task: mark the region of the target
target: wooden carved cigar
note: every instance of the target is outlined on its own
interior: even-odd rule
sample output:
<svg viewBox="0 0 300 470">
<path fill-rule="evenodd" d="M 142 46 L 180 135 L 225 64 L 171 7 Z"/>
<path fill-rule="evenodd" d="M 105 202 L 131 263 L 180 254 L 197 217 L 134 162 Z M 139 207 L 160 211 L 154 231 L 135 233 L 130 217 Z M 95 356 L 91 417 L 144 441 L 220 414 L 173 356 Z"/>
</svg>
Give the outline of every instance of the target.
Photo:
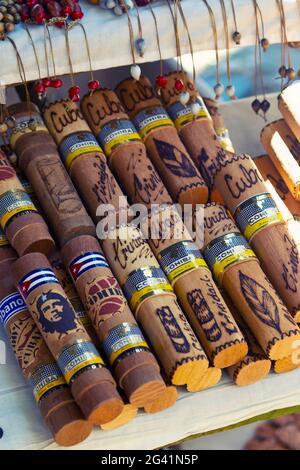
<svg viewBox="0 0 300 470">
<path fill-rule="evenodd" d="M 63 262 L 59 251 L 55 250 L 49 258 L 50 265 L 63 288 L 76 314 L 76 317 L 83 326 L 92 340 L 92 341 L 96 347 L 100 346 L 99 343 L 99 339 L 93 326 L 90 318 L 85 310 L 83 305 L 76 291 L 71 278 L 68 273 Z"/>
<path fill-rule="evenodd" d="M 209 187 L 210 192 L 214 191 L 213 185 L 205 166 L 206 163 L 222 158 L 225 152 L 215 131 L 212 119 L 205 105 L 203 100 L 200 96 L 192 79 L 183 71 L 178 71 L 169 73 L 167 85 L 161 91 L 161 99 L 167 111 L 174 123 L 184 144 L 192 159 L 204 178 Z M 189 105 L 183 105 L 180 101 L 180 94 L 175 87 L 176 80 L 181 80 L 184 84 L 185 89 L 190 95 L 192 100 L 196 101 L 199 105 L 200 109 L 198 116 L 194 116 Z"/>
<path fill-rule="evenodd" d="M 208 98 L 203 97 L 203 101 L 208 111 L 208 112 L 212 119 L 213 124 L 217 137 L 222 148 L 227 152 L 231 153 L 235 153 L 234 148 L 232 142 L 230 138 L 229 131 L 225 125 L 224 119 L 219 109 L 219 104 L 216 100 Z"/>
<path fill-rule="evenodd" d="M 189 155 L 185 147 L 179 138 L 175 128 L 152 87 L 150 82 L 146 77 L 142 76 L 138 81 L 130 78 L 121 82 L 115 89 L 125 109 L 140 135 L 143 139 L 150 157 L 157 171 L 164 183 L 173 200 L 181 204 L 189 203 L 193 204 L 206 202 L 208 197 L 208 190 L 198 170 Z"/>
<path fill-rule="evenodd" d="M 270 123 L 263 128 L 261 132 L 261 140 L 262 144 L 269 155 L 274 165 L 289 189 L 294 198 L 300 201 L 300 167 L 292 152 L 292 148 L 296 145 L 292 141 L 296 141 L 298 146 L 300 145 L 292 134 L 283 118 L 281 119 Z"/>
<path fill-rule="evenodd" d="M 17 251 L 20 256 L 28 252 L 37 251 L 47 254 L 54 248 L 54 242 L 44 221 L 18 178 L 14 169 L 10 164 L 4 153 L 0 149 L 0 224 L 2 229 L 5 233 L 12 247 Z"/>
<path fill-rule="evenodd" d="M 192 383 L 188 384 L 187 389 L 190 392 L 197 392 L 213 387 L 218 384 L 221 379 L 222 375 L 222 371 L 220 368 L 210 365 L 203 375 L 197 383 Z"/>
<path fill-rule="evenodd" d="M 294 199 L 284 181 L 278 172 L 272 161 L 268 155 L 263 155 L 255 158 L 255 163 L 264 180 L 266 186 L 268 191 L 271 195 L 275 202 L 283 217 L 286 222 L 294 218 L 296 219 L 300 219 L 300 203 Z"/>
<path fill-rule="evenodd" d="M 145 146 L 134 128 L 117 96 L 112 90 L 106 89 L 96 90 L 93 96 L 88 95 L 84 97 L 81 104 L 83 113 L 106 154 L 110 168 L 120 183 L 131 203 L 144 203 L 148 208 L 152 204 L 156 204 L 171 203 L 172 201 L 161 179 L 147 155 Z M 120 137 L 120 131 L 117 126 L 123 127 L 126 131 L 124 135 Z"/>
<path fill-rule="evenodd" d="M 10 142 L 19 159 L 19 166 L 31 183 L 40 204 L 61 246 L 70 239 L 81 234 L 95 235 L 95 228 L 91 220 L 86 212 L 80 199 L 60 159 L 54 142 L 44 125 L 41 117 L 36 108 L 33 104 L 19 103 L 9 107 L 9 112 L 16 118 L 16 126 L 10 138 Z M 28 128 L 30 119 L 34 119 L 36 126 L 36 130 L 32 131 Z M 28 116 L 28 106 L 30 107 L 31 117 Z"/>
<path fill-rule="evenodd" d="M 127 424 L 131 421 L 136 417 L 138 412 L 138 408 L 130 403 L 129 404 L 128 402 L 124 404 L 123 410 L 120 415 L 113 420 L 105 424 L 101 425 L 101 429 L 105 431 L 109 431 L 123 426 Z"/>
<path fill-rule="evenodd" d="M 215 278 L 227 293 L 243 318 L 268 358 L 276 360 L 292 354 L 294 343 L 299 340 L 300 330 L 273 287 L 260 267 L 258 259 L 224 207 L 217 204 L 212 203 L 205 206 L 204 215 L 204 222 L 205 240 L 203 254 Z"/>
<path fill-rule="evenodd" d="M 269 374 L 271 367 L 271 361 L 268 359 L 259 345 L 255 337 L 233 303 L 230 297 L 223 291 L 221 291 L 229 308 L 238 324 L 240 329 L 243 333 L 248 345 L 248 353 L 243 360 L 232 366 L 227 369 L 228 374 L 237 385 L 242 386 L 250 385 L 259 381 Z"/>
<path fill-rule="evenodd" d="M 22 257 L 13 264 L 13 272 L 16 284 L 47 345 L 57 362 L 67 382 L 70 386 L 72 394 L 83 413 L 90 422 L 100 425 L 112 420 L 120 414 L 123 408 L 123 402 L 117 391 L 115 382 L 87 333 L 77 318 L 72 306 L 45 256 L 38 253 L 32 253 Z"/>
<path fill-rule="evenodd" d="M 204 352 L 188 323 L 178 304 L 174 293 L 172 289 L 146 241 L 139 230 L 135 226 L 119 227 L 115 232 L 103 241 L 102 246 L 107 259 L 114 273 L 120 284 L 132 310 L 138 322 L 142 327 L 154 349 L 168 379 L 173 385 L 183 385 L 188 384 L 189 380 L 200 378 L 208 367 L 208 362 Z M 128 232 L 126 237 L 125 228 Z"/>
<path fill-rule="evenodd" d="M 278 108 L 286 122 L 289 127 L 296 138 L 296 143 L 298 140 L 298 149 L 300 138 L 300 114 L 297 105 L 299 101 L 300 97 L 300 84 L 296 82 L 292 87 L 288 87 L 282 91 L 278 98 Z M 299 153 L 298 154 L 298 158 L 294 155 L 297 161 L 299 162 Z"/>
<path fill-rule="evenodd" d="M 169 408 L 174 405 L 177 400 L 178 396 L 178 392 L 176 387 L 172 385 L 167 385 L 166 389 L 165 389 L 159 397 L 159 398 L 148 404 L 144 407 L 144 411 L 147 413 L 151 413 L 151 414 L 163 411 L 164 410 Z"/>
<path fill-rule="evenodd" d="M 159 372 L 159 367 L 157 362 L 150 350 L 147 343 L 130 310 L 120 287 L 110 269 L 97 240 L 93 237 L 81 236 L 67 243 L 62 250 L 62 255 L 76 288 L 95 329 L 98 335 L 103 349 L 111 366 L 119 387 L 123 389 L 129 402 L 138 407 L 142 407 L 146 404 L 158 398 L 165 388 L 165 384 Z"/>
<path fill-rule="evenodd" d="M 286 224 L 274 201 L 268 191 L 263 179 L 251 157 L 243 155 L 241 156 L 225 156 L 224 161 L 218 163 L 215 175 L 215 184 L 220 190 L 228 208 L 234 216 L 241 231 L 252 247 L 259 259 L 263 269 L 287 307 L 297 322 L 300 318 L 300 303 L 299 299 L 300 287 L 300 264 L 298 243 L 292 232 Z"/>
<path fill-rule="evenodd" d="M 0 274 L 1 278 L 0 291 L 0 322 L 6 331 L 15 355 L 24 376 L 32 387 L 34 396 L 46 425 L 50 430 L 55 440 L 59 445 L 70 446 L 81 442 L 88 437 L 92 430 L 92 425 L 86 420 L 74 400 L 62 374 L 34 322 L 23 299 L 14 284 L 10 265 L 18 258 L 12 249 L 4 255 L 0 247 Z"/>
<path fill-rule="evenodd" d="M 237 325 L 213 280 L 212 275 L 199 249 L 193 241 L 180 216 L 175 208 L 169 207 L 160 211 L 155 221 L 151 219 L 152 227 L 157 226 L 157 239 L 149 238 L 148 242 L 173 288 L 182 308 L 193 328 L 213 366 L 219 368 L 227 367 L 240 361 L 247 353 L 247 345 Z"/>
<path fill-rule="evenodd" d="M 84 119 L 81 112 L 75 103 L 70 100 L 61 100 L 50 104 L 44 109 L 43 116 L 50 133 L 58 146 L 59 153 L 66 168 L 74 184 L 91 216 L 96 223 L 99 219 L 97 215 L 97 210 L 100 205 L 111 203 L 115 208 L 119 206 L 120 198 L 123 194 L 119 186 L 110 171 L 107 165 L 105 156 L 90 128 Z"/>
</svg>

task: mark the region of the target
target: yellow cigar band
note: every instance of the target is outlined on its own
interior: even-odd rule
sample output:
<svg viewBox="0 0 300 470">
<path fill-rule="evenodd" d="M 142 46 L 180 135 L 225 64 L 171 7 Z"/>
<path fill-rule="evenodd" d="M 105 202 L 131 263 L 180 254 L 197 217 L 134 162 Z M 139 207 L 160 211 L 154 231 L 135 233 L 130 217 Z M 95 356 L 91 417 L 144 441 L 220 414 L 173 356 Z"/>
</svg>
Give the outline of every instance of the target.
<svg viewBox="0 0 300 470">
<path fill-rule="evenodd" d="M 170 126 L 174 127 L 174 125 L 172 121 L 168 118 L 164 119 L 158 120 L 145 126 L 139 133 L 140 137 L 144 140 L 150 132 L 154 129 L 166 126 Z"/>
<path fill-rule="evenodd" d="M 233 146 L 233 145 L 229 136 L 229 132 L 227 128 L 215 128 L 216 134 L 219 142 L 222 148 L 226 151 L 233 153 L 235 153 Z"/>
<path fill-rule="evenodd" d="M 213 273 L 217 280 L 220 281 L 225 271 L 230 265 L 239 261 L 245 260 L 251 258 L 256 258 L 256 254 L 252 250 L 248 248 L 243 251 L 237 255 L 232 255 L 222 261 L 218 262 L 216 262 L 213 268 Z"/>
<path fill-rule="evenodd" d="M 82 362 L 73 368 L 72 369 L 71 371 L 67 372 L 65 372 L 64 376 L 67 383 L 69 384 L 73 376 L 82 369 L 90 365 L 98 364 L 103 365 L 104 365 L 104 362 L 100 356 L 96 357 L 98 358 L 89 359 Z"/>
<path fill-rule="evenodd" d="M 134 293 L 129 301 L 130 307 L 135 311 L 142 301 L 151 296 L 156 295 L 167 293 L 173 293 L 173 290 L 170 284 L 158 284 L 156 285 L 148 286 L 144 288 L 140 291 Z"/>
<path fill-rule="evenodd" d="M 12 133 L 10 137 L 10 145 L 12 149 L 13 151 L 15 147 L 19 138 L 25 135 L 26 134 L 34 132 L 32 131 L 28 126 L 21 129 L 17 127 Z M 48 133 L 48 131 L 45 126 L 45 125 L 41 123 L 37 123 L 35 128 L 34 131 L 35 132 L 43 131 Z"/>
<path fill-rule="evenodd" d="M 4 193 L 0 197 L 0 224 L 3 230 L 4 230 L 7 223 L 12 217 L 19 213 L 26 211 L 37 212 L 37 210 L 26 191 L 19 189 L 14 190 L 10 190 Z"/>
<path fill-rule="evenodd" d="M 118 357 L 125 352 L 131 349 L 140 347 L 149 348 L 149 347 L 145 341 L 143 341 L 136 343 L 132 344 L 128 344 L 117 351 L 112 353 L 109 357 L 109 361 L 111 365 L 115 362 Z"/>
<path fill-rule="evenodd" d="M 45 386 L 38 390 L 34 390 L 34 398 L 38 403 L 43 396 L 46 393 L 50 390 L 59 386 L 66 385 L 66 383 L 63 377 L 61 377 L 57 379 L 45 385 Z"/>
<path fill-rule="evenodd" d="M 91 152 L 99 152 L 100 149 L 102 151 L 100 148 L 100 147 L 95 145 L 90 147 L 78 149 L 68 154 L 65 160 L 65 164 L 68 171 L 69 170 L 73 162 L 77 157 L 86 155 L 90 153 Z"/>
<path fill-rule="evenodd" d="M 244 235 L 247 240 L 250 240 L 254 234 L 258 232 L 260 229 L 265 228 L 265 227 L 275 223 L 284 222 L 284 218 L 280 212 L 270 217 L 267 217 L 256 222 L 255 224 L 247 226 L 244 232 Z"/>
</svg>

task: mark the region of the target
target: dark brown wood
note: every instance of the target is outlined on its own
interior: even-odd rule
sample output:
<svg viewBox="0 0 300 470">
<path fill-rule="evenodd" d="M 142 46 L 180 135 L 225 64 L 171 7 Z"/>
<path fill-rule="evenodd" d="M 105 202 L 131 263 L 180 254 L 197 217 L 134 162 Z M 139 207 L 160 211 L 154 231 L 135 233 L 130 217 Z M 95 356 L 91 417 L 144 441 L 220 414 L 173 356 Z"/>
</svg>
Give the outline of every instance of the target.
<svg viewBox="0 0 300 470">
<path fill-rule="evenodd" d="M 0 267 L 1 282 L 0 287 L 0 305 L 1 315 L 0 322 L 6 330 L 11 346 L 24 376 L 33 386 L 34 395 L 44 420 L 58 445 L 68 446 L 78 444 L 88 437 L 92 430 L 92 424 L 85 420 L 81 411 L 75 402 L 61 372 L 42 337 L 22 298 L 15 287 L 11 270 L 11 265 L 17 259 L 12 250 L 10 255 L 6 251 L 7 257 L 1 256 Z M 44 376 L 46 385 L 41 386 L 41 382 L 38 378 L 42 371 Z M 1 253 L 4 248 L 0 248 Z M 51 375 L 49 370 L 51 366 Z"/>
<path fill-rule="evenodd" d="M 87 419 L 94 424 L 103 424 L 113 419 L 121 413 L 123 408 L 123 402 L 117 391 L 115 382 L 105 365 L 97 350 L 92 343 L 87 333 L 78 320 L 71 304 L 52 270 L 48 261 L 42 254 L 34 253 L 22 257 L 13 264 L 13 272 L 16 284 L 24 299 L 48 347 L 59 365 L 75 399 Z M 34 284 L 32 284 L 32 275 L 34 279 Z"/>
<path fill-rule="evenodd" d="M 20 167 L 30 182 L 45 214 L 58 241 L 61 246 L 70 239 L 81 234 L 95 234 L 95 228 L 82 203 L 63 165 L 57 152 L 56 145 L 46 129 L 41 117 L 34 105 L 30 104 L 31 116 L 28 116 L 28 107 L 26 103 L 20 103 L 10 106 L 9 111 L 16 119 L 17 125 L 10 139 L 11 144 L 19 159 Z M 29 130 L 28 123 L 30 118 L 37 123 L 35 131 Z"/>
<path fill-rule="evenodd" d="M 13 248 L 21 255 L 34 251 L 39 251 L 47 255 L 54 247 L 54 242 L 44 221 L 34 205 L 30 197 L 26 192 L 17 175 L 4 153 L 0 149 L 0 224 L 8 239 Z"/>
<path fill-rule="evenodd" d="M 146 341 L 131 312 L 120 287 L 109 267 L 98 242 L 94 237 L 86 236 L 81 236 L 67 243 L 62 250 L 62 255 L 71 277 L 88 314 L 109 362 L 119 386 L 124 391 L 129 402 L 138 407 L 143 407 L 148 403 L 159 398 L 165 388 L 164 382 L 159 373 L 159 366 L 149 348 Z M 123 343 L 119 345 L 121 338 Z M 81 264 L 86 267 L 82 269 Z"/>
</svg>

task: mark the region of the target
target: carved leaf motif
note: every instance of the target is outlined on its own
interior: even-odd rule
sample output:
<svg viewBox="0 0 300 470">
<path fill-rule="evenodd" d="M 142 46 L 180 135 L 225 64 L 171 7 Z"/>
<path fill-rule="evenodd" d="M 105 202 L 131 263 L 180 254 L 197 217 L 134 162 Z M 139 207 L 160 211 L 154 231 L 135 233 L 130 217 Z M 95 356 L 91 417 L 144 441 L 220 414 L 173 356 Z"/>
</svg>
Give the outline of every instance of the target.
<svg viewBox="0 0 300 470">
<path fill-rule="evenodd" d="M 196 170 L 187 157 L 187 156 L 174 146 L 166 142 L 160 140 L 154 139 L 155 145 L 158 152 L 165 165 L 171 172 L 177 176 L 182 177 L 192 177 L 197 176 Z"/>
<path fill-rule="evenodd" d="M 249 306 L 255 315 L 265 324 L 271 327 L 281 334 L 279 313 L 277 305 L 274 299 L 264 287 L 253 279 L 243 273 L 239 270 L 239 276 L 241 288 L 243 294 Z"/>
</svg>

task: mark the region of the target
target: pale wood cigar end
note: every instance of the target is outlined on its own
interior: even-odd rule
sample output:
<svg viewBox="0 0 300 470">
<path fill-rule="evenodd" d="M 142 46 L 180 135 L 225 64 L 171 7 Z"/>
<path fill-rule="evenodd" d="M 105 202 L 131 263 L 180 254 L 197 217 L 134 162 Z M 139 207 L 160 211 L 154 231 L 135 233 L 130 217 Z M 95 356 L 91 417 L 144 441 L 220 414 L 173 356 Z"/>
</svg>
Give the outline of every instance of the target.
<svg viewBox="0 0 300 470">
<path fill-rule="evenodd" d="M 96 425 L 102 425 L 107 423 L 118 417 L 122 412 L 124 405 L 120 399 L 116 398 L 109 398 L 104 401 L 93 410 L 88 417 L 88 421 Z"/>
<path fill-rule="evenodd" d="M 241 342 L 227 347 L 214 356 L 213 363 L 214 366 L 221 369 L 231 366 L 239 362 L 247 355 L 248 351 L 248 347 L 246 342 Z"/>
<path fill-rule="evenodd" d="M 165 389 L 165 385 L 161 378 L 159 378 L 159 374 L 157 372 L 158 379 L 153 378 L 153 380 L 149 380 L 148 374 L 144 379 L 143 382 L 140 386 L 136 387 L 133 393 L 128 397 L 131 404 L 137 407 L 144 407 L 145 405 L 153 400 L 157 399 L 164 390 Z M 139 371 L 138 374 L 143 375 Z M 143 379 L 143 377 L 140 378 Z"/>
<path fill-rule="evenodd" d="M 292 356 L 289 356 L 284 358 L 273 362 L 273 368 L 274 372 L 279 374 L 282 373 L 286 372 L 291 371 L 299 367 L 300 367 L 300 363 L 296 363 L 292 361 Z"/>
<path fill-rule="evenodd" d="M 293 345 L 295 341 L 299 341 L 300 339 L 300 335 L 298 334 L 294 334 L 296 335 L 289 336 L 275 342 L 273 346 L 269 348 L 269 353 L 268 355 L 269 359 L 273 360 L 277 360 L 282 359 L 291 355 L 293 351 Z"/>
<path fill-rule="evenodd" d="M 125 403 L 123 410 L 119 416 L 111 421 L 105 424 L 101 425 L 101 429 L 105 431 L 113 430 L 125 425 L 131 421 L 137 416 L 138 408 L 133 405 L 129 403 L 127 403 L 126 405 Z"/>
<path fill-rule="evenodd" d="M 189 380 L 195 375 L 198 377 L 204 373 L 208 366 L 208 361 L 205 359 L 199 359 L 178 365 L 173 375 L 171 380 L 173 385 L 184 385 L 188 384 Z"/>
<path fill-rule="evenodd" d="M 257 359 L 259 360 L 252 361 L 247 364 L 242 364 L 237 370 L 234 375 L 233 379 L 236 385 L 241 386 L 245 386 L 256 383 L 261 380 L 269 374 L 271 366 L 271 361 L 267 359 Z"/>
<path fill-rule="evenodd" d="M 214 367 L 209 367 L 197 384 L 195 384 L 192 382 L 187 384 L 187 390 L 190 392 L 198 392 L 205 389 L 210 388 L 216 385 L 220 380 L 222 376 L 222 371 L 220 368 Z"/>
<path fill-rule="evenodd" d="M 178 396 L 178 392 L 176 387 L 174 386 L 167 386 L 166 388 L 158 398 L 154 401 L 148 404 L 144 407 L 144 411 L 147 413 L 157 413 L 169 408 L 174 405 L 177 400 Z"/>
<path fill-rule="evenodd" d="M 67 447 L 72 446 L 78 444 L 82 442 L 91 434 L 92 430 L 92 424 L 84 419 L 79 419 L 76 421 L 74 421 L 66 425 L 58 431 L 58 433 L 53 435 L 55 440 L 58 445 Z"/>
</svg>

